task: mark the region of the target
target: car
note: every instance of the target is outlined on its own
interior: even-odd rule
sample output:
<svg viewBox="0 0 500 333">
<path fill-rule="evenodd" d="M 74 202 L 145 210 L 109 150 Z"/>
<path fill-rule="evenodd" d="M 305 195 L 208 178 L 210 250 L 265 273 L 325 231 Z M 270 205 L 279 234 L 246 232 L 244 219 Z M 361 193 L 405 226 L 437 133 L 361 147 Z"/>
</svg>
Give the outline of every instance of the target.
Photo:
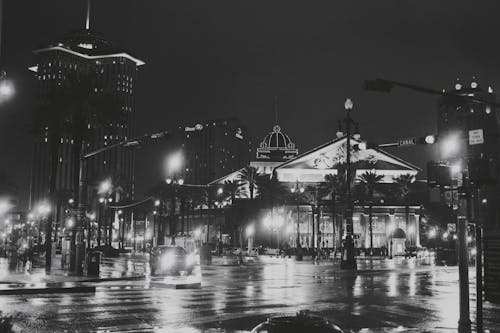
<svg viewBox="0 0 500 333">
<path fill-rule="evenodd" d="M 311 332 L 320 333 L 342 333 L 343 330 L 322 317 L 310 314 L 306 309 L 305 311 L 301 311 L 295 316 L 287 316 L 268 318 L 266 322 L 261 323 L 254 328 L 250 333 L 299 333 Z"/>
<path fill-rule="evenodd" d="M 180 275 L 184 272 L 188 275 L 192 274 L 195 267 L 199 261 L 199 257 L 194 253 L 188 254 L 185 249 L 179 246 L 171 246 L 165 245 L 156 247 L 151 250 L 149 262 L 150 261 L 151 275 Z"/>
<path fill-rule="evenodd" d="M 410 258 L 415 257 L 415 258 L 417 257 L 418 249 L 416 246 L 410 246 L 405 249 L 405 258 Z"/>
</svg>

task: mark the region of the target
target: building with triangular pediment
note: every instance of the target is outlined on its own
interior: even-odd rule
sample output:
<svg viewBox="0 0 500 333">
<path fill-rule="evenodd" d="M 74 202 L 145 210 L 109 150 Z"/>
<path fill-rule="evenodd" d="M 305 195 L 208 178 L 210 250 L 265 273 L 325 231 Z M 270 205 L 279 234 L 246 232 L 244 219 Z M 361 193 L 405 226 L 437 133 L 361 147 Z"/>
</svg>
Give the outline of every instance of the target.
<svg viewBox="0 0 500 333">
<path fill-rule="evenodd" d="M 232 218 L 238 220 L 240 224 L 254 224 L 256 232 L 256 243 L 270 247 L 293 248 L 297 246 L 297 239 L 300 239 L 302 248 L 327 248 L 331 249 L 340 247 L 345 229 L 345 221 L 343 213 L 346 207 L 340 187 L 333 207 L 332 195 L 317 194 L 329 175 L 338 175 L 340 170 L 345 169 L 347 136 L 342 136 L 301 154 L 289 136 L 283 132 L 280 126 L 275 125 L 272 130 L 263 140 L 257 150 L 256 159 L 249 164 L 257 170 L 261 178 L 267 176 L 286 190 L 281 194 L 284 198 L 279 205 L 251 205 L 253 211 L 239 209 L 240 216 Z M 359 138 L 351 137 L 351 163 L 355 169 L 354 188 L 360 188 L 362 176 L 368 173 L 380 176 L 370 200 L 354 189 L 354 212 L 353 217 L 355 246 L 361 254 L 370 248 L 370 225 L 369 216 L 371 211 L 372 243 L 376 253 L 395 254 L 404 254 L 406 246 L 420 246 L 419 225 L 421 214 L 420 203 L 414 202 L 411 198 L 394 195 L 398 190 L 398 177 L 414 180 L 420 169 L 416 166 L 380 149 L 370 149 L 360 150 L 355 148 L 362 142 Z M 241 181 L 241 169 L 209 183 L 213 185 Z M 248 204 L 248 184 L 244 182 L 235 202 L 242 207 Z M 316 189 L 316 200 L 304 194 L 312 189 Z M 256 193 L 257 201 L 259 197 L 259 188 L 257 183 Z M 273 224 L 271 220 L 279 221 Z M 238 229 L 245 229 L 243 225 Z"/>
</svg>

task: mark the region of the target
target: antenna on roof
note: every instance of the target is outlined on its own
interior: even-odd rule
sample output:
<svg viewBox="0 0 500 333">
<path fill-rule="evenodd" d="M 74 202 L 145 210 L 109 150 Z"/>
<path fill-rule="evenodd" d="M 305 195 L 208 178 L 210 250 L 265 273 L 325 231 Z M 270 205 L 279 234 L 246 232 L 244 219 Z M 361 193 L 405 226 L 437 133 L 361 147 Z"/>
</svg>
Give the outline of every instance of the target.
<svg viewBox="0 0 500 333">
<path fill-rule="evenodd" d="M 87 0 L 86 17 L 86 30 L 89 30 L 90 28 L 90 8 L 91 4 L 90 1 L 92 0 Z"/>
<path fill-rule="evenodd" d="M 275 119 L 275 124 L 278 124 L 278 97 L 276 96 L 274 96 L 274 103 Z"/>
</svg>

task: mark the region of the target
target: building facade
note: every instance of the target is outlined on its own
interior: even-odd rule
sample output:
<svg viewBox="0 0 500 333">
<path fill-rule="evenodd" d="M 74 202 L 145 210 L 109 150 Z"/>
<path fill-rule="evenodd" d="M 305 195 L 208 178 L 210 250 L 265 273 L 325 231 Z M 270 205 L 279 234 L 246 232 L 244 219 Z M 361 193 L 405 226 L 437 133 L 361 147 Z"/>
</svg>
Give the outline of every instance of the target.
<svg viewBox="0 0 500 333">
<path fill-rule="evenodd" d="M 186 183 L 193 184 L 206 184 L 231 172 L 248 165 L 253 152 L 252 145 L 252 141 L 245 126 L 237 118 L 226 118 L 210 120 L 192 127 L 188 126 L 184 127 L 184 137 L 181 141 L 181 145 L 184 157 L 184 178 Z"/>
<path fill-rule="evenodd" d="M 297 240 L 303 248 L 339 248 L 346 229 L 344 216 L 345 204 L 337 198 L 335 210 L 333 209 L 331 197 L 318 195 L 316 199 L 295 199 L 292 195 L 281 204 L 259 209 L 250 217 L 240 217 L 238 220 L 255 225 L 256 243 L 274 247 L 278 245 L 282 248 L 297 247 Z M 257 151 L 256 159 L 249 164 L 256 167 L 260 174 L 275 178 L 287 192 L 297 194 L 308 189 L 319 189 L 325 181 L 325 176 L 338 174 L 338 167 L 346 163 L 346 146 L 347 138 L 343 136 L 299 155 L 297 149 L 288 135 L 284 134 L 279 126 L 274 126 L 273 131 L 265 137 Z M 388 198 L 382 194 L 383 190 L 378 190 L 371 201 L 356 199 L 353 217 L 355 245 L 358 249 L 370 247 L 369 212 L 371 206 L 372 214 L 373 247 L 386 250 L 395 255 L 404 253 L 407 246 L 420 246 L 420 225 L 421 213 L 420 205 L 414 202 L 402 204 L 402 200 Z M 355 178 L 355 186 L 360 183 L 360 176 L 367 172 L 382 176 L 379 188 L 393 187 L 398 177 L 408 175 L 415 178 L 420 169 L 415 166 L 380 149 L 351 150 L 351 162 L 356 165 Z M 233 181 L 240 179 L 240 172 L 233 172 L 211 183 L 222 185 L 228 180 Z M 352 145 L 360 143 L 360 139 L 352 137 L 351 141 Z M 248 192 L 248 185 L 243 183 L 244 192 Z M 240 200 L 247 200 L 248 195 L 243 195 Z"/>
<path fill-rule="evenodd" d="M 86 29 L 70 33 L 33 51 L 36 57 L 36 65 L 30 68 L 37 82 L 40 105 L 38 109 L 31 181 L 30 208 L 34 208 L 36 204 L 47 199 L 49 195 L 50 173 L 50 159 L 52 154 L 57 154 L 59 162 L 57 166 L 56 181 L 56 193 L 51 195 L 57 198 L 57 221 L 62 221 L 65 203 L 76 193 L 78 171 L 75 167 L 74 145 L 75 140 L 73 127 L 75 120 L 71 113 L 71 89 L 64 90 L 70 82 L 80 80 L 88 85 L 82 100 L 95 100 L 98 105 L 95 114 L 86 120 L 86 130 L 83 147 L 86 153 L 127 139 L 133 134 L 132 122 L 135 111 L 134 97 L 138 70 L 145 63 L 123 50 L 118 48 L 95 32 Z M 89 187 L 89 192 L 96 192 L 95 188 L 97 183 L 107 178 L 112 178 L 115 187 L 120 187 L 128 196 L 133 197 L 134 171 L 134 156 L 132 151 L 125 148 L 119 147 L 94 156 L 85 161 L 83 168 L 85 182 Z M 61 125 L 57 130 L 59 137 L 58 151 L 52 152 L 48 142 L 57 129 L 50 127 L 51 108 L 60 107 Z"/>
</svg>

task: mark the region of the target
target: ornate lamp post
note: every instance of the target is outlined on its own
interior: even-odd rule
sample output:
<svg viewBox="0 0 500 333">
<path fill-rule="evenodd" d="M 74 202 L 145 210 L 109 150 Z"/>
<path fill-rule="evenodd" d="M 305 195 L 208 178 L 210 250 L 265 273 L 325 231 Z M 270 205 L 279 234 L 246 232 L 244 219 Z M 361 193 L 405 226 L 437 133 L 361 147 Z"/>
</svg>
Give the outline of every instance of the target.
<svg viewBox="0 0 500 333">
<path fill-rule="evenodd" d="M 354 253 L 353 226 L 353 211 L 354 207 L 351 194 L 351 181 L 352 177 L 351 172 L 351 127 L 352 125 L 356 126 L 356 131 L 357 133 L 357 124 L 352 119 L 350 113 L 353 107 L 353 102 L 349 99 L 347 99 L 344 105 L 347 112 L 346 116 L 344 119 L 344 123 L 346 130 L 346 165 L 347 163 L 346 180 L 347 187 L 346 194 L 347 203 L 346 216 L 346 237 L 343 245 L 341 261 L 341 269 L 357 269 L 357 265 Z M 354 132 L 354 135 L 359 134 Z"/>
<path fill-rule="evenodd" d="M 303 259 L 303 255 L 301 246 L 300 237 L 300 209 L 299 202 L 297 199 L 297 224 L 296 245 L 296 259 L 297 261 L 301 261 Z M 295 186 L 290 189 L 292 193 L 304 193 L 305 189 L 297 180 Z"/>
</svg>

